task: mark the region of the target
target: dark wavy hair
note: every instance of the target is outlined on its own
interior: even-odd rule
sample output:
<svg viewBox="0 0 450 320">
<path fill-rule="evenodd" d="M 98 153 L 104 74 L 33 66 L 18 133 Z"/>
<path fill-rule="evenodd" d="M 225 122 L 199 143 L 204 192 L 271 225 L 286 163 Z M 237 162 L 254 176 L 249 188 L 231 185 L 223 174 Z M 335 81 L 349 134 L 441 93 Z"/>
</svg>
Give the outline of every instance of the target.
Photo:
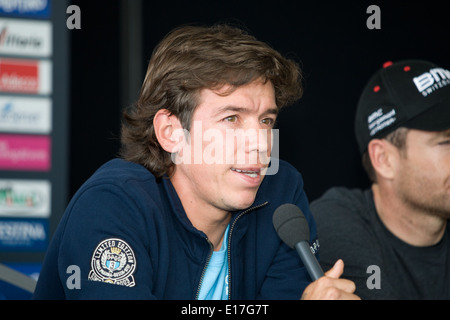
<svg viewBox="0 0 450 320">
<path fill-rule="evenodd" d="M 166 109 L 179 119 L 184 129 L 190 130 L 192 115 L 199 101 L 199 92 L 203 89 L 218 89 L 225 85 L 231 85 L 234 89 L 260 78 L 273 84 L 275 90 L 276 104 L 279 109 L 300 99 L 303 93 L 301 69 L 296 62 L 286 58 L 266 44 L 239 28 L 221 24 L 209 27 L 191 26 L 179 27 L 168 34 L 156 47 L 151 57 L 137 103 L 124 111 L 121 132 L 121 146 L 120 155 L 125 159 L 143 165 L 158 178 L 169 172 L 173 165 L 170 154 L 161 147 L 154 132 L 153 119 L 158 110 Z"/>
</svg>

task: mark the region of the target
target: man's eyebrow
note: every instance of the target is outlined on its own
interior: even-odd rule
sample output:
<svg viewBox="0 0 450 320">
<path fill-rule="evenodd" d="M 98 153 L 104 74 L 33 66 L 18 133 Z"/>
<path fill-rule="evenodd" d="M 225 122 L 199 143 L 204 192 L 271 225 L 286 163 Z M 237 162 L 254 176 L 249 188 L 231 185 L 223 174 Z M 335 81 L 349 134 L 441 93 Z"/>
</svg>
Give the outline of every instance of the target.
<svg viewBox="0 0 450 320">
<path fill-rule="evenodd" d="M 450 129 L 447 130 L 438 132 L 434 136 L 429 139 L 430 142 L 434 142 L 440 139 L 445 138 L 450 138 Z"/>
<path fill-rule="evenodd" d="M 278 115 L 279 111 L 279 109 L 275 107 L 273 108 L 271 108 L 267 110 L 267 111 L 263 113 L 263 115 L 270 114 Z"/>
<path fill-rule="evenodd" d="M 249 113 L 254 112 L 248 108 L 231 105 L 227 105 L 220 108 L 219 109 L 215 114 L 215 116 L 219 115 L 226 112 L 230 112 L 245 113 Z M 274 107 L 272 108 L 270 108 L 263 113 L 263 115 L 270 114 L 278 115 L 279 111 L 278 108 Z"/>
<path fill-rule="evenodd" d="M 441 138 L 449 138 L 450 136 L 450 130 L 444 130 L 446 131 L 441 131 L 438 136 Z"/>
</svg>

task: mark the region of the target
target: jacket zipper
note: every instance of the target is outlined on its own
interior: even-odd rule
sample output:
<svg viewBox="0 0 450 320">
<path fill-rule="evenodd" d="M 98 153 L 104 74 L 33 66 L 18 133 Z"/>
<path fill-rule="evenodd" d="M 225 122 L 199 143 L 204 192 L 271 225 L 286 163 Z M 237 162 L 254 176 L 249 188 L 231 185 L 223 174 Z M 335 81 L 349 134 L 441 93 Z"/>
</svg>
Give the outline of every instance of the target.
<svg viewBox="0 0 450 320">
<path fill-rule="evenodd" d="M 244 211 L 237 216 L 230 227 L 228 238 L 227 254 L 228 264 L 228 300 L 231 300 L 231 239 L 232 233 L 237 221 L 244 215 L 250 212 L 251 211 L 258 209 L 268 204 L 268 201 L 265 202 L 261 204 L 250 208 Z"/>
<path fill-rule="evenodd" d="M 204 267 L 202 271 L 199 283 L 196 294 L 195 299 L 196 300 L 198 300 L 200 291 L 200 289 L 202 285 L 207 268 L 211 259 L 213 253 L 214 247 L 210 240 L 207 237 L 205 238 L 209 245 L 210 246 L 210 250 Z"/>
<path fill-rule="evenodd" d="M 231 300 L 231 248 L 230 250 L 231 244 L 231 238 L 232 232 L 236 223 L 238 219 L 249 212 L 262 207 L 268 204 L 268 201 L 254 207 L 252 207 L 244 211 L 237 216 L 230 227 L 228 238 L 227 254 L 228 264 L 228 300 Z M 206 263 L 202 271 L 200 279 L 195 298 L 195 300 L 198 300 L 200 289 L 202 285 L 206 271 L 213 253 L 214 248 L 212 244 L 208 238 L 205 238 L 209 245 L 210 249 Z"/>
</svg>

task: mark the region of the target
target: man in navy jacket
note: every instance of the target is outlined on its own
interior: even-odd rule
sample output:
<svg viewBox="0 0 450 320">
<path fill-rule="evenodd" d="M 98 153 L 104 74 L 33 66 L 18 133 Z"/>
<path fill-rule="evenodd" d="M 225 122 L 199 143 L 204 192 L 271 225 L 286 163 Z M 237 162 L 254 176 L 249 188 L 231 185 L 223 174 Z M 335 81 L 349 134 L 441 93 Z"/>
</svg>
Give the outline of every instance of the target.
<svg viewBox="0 0 450 320">
<path fill-rule="evenodd" d="M 239 29 L 223 25 L 209 27 L 182 27 L 171 32 L 158 46 L 152 56 L 138 102 L 124 113 L 121 159 L 112 160 L 100 168 L 77 192 L 70 203 L 50 245 L 34 295 L 35 299 L 285 299 L 354 298 L 354 283 L 339 277 L 344 267 L 340 260 L 325 276 L 312 283 L 297 253 L 280 240 L 272 226 L 272 215 L 276 208 L 285 203 L 293 203 L 301 208 L 309 224 L 311 245 L 317 244 L 316 226 L 310 212 L 301 177 L 297 170 L 285 162 L 271 158 L 271 151 L 278 146 L 273 127 L 280 108 L 299 99 L 302 93 L 300 69 L 294 61 L 283 58 L 278 52 Z M 68 269 L 79 270 L 80 282 L 73 284 Z"/>
</svg>

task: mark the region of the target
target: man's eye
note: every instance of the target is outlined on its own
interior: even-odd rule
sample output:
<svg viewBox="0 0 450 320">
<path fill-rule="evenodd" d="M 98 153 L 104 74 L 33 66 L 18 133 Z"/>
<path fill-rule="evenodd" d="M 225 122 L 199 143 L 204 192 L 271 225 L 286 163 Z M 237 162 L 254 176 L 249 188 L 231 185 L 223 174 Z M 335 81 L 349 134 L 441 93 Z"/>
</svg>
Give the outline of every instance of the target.
<svg viewBox="0 0 450 320">
<path fill-rule="evenodd" d="M 237 121 L 237 116 L 228 116 L 230 117 L 226 117 L 224 120 L 228 122 L 232 122 L 233 123 Z"/>
<path fill-rule="evenodd" d="M 268 126 L 272 126 L 274 123 L 275 122 L 274 119 L 270 118 L 266 118 L 260 121 L 263 122 L 261 123 L 268 125 Z"/>
</svg>

